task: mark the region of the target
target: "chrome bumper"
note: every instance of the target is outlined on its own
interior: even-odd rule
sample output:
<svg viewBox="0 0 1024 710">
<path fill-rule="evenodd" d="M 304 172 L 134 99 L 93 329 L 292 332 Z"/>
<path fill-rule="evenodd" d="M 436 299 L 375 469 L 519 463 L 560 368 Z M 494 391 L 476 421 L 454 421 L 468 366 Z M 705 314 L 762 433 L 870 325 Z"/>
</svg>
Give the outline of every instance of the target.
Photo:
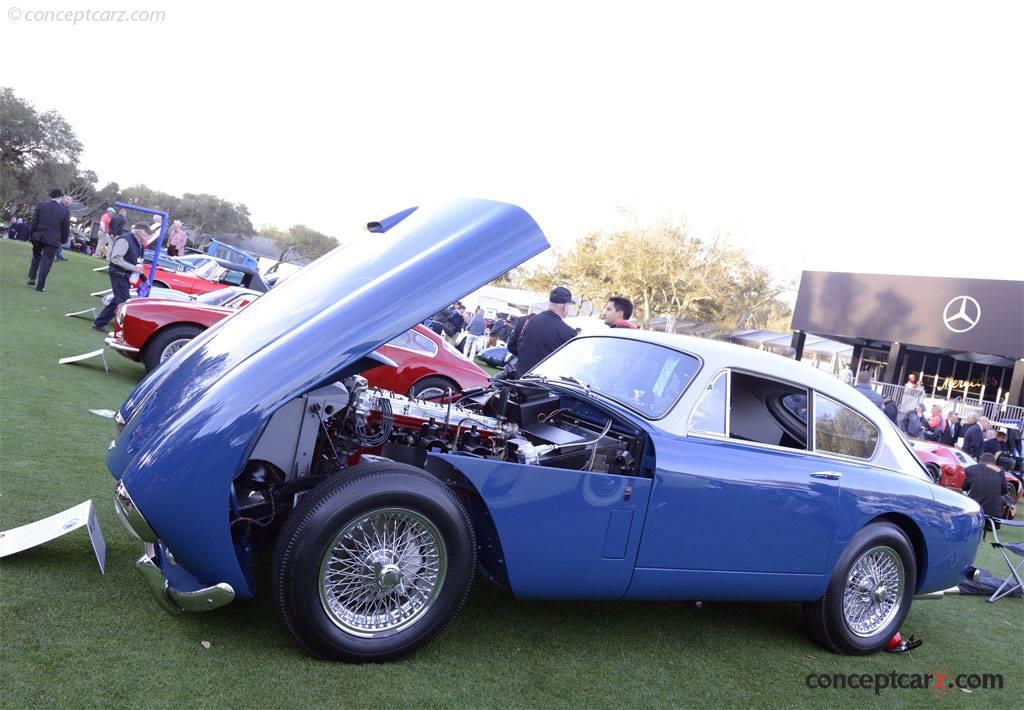
<svg viewBox="0 0 1024 710">
<path fill-rule="evenodd" d="M 208 611 L 227 605 L 236 597 L 233 589 L 227 582 L 189 592 L 182 592 L 171 587 L 167 579 L 153 557 L 156 551 L 154 545 L 146 544 L 146 552 L 134 564 L 160 606 L 170 614 L 177 614 L 183 611 L 192 612 Z"/>
<path fill-rule="evenodd" d="M 133 501 L 123 482 L 119 481 L 115 490 L 115 508 L 119 518 L 130 533 L 145 543 L 145 553 L 136 561 L 135 566 L 159 604 L 168 613 L 175 614 L 185 611 L 193 612 L 213 610 L 234 601 L 235 593 L 230 584 L 222 583 L 186 592 L 180 591 L 171 586 L 157 560 L 159 554 L 167 557 L 168 564 L 174 564 L 163 545 L 158 552 L 159 539 Z"/>
<path fill-rule="evenodd" d="M 139 348 L 129 346 L 111 336 L 109 336 L 104 339 L 106 345 L 111 348 L 122 352 L 131 353 L 136 353 L 140 352 Z"/>
</svg>

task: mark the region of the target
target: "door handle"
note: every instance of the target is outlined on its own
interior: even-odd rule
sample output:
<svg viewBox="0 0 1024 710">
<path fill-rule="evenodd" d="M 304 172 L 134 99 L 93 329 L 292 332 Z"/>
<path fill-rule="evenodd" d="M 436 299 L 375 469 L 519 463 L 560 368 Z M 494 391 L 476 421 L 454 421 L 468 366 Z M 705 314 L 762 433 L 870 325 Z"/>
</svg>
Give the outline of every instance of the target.
<svg viewBox="0 0 1024 710">
<path fill-rule="evenodd" d="M 831 480 L 837 480 L 841 479 L 842 474 L 837 472 L 824 471 L 822 472 L 816 472 L 811 474 L 811 477 L 822 479 Z"/>
</svg>

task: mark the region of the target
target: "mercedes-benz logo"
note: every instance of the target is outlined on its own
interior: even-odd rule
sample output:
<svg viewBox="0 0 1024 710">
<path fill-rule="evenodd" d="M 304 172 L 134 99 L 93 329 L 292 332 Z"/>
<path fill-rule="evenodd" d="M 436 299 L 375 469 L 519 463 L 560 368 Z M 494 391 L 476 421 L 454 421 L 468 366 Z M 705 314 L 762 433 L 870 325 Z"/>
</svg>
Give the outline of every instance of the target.
<svg viewBox="0 0 1024 710">
<path fill-rule="evenodd" d="M 959 296 L 952 299 L 946 304 L 943 315 L 943 321 L 946 328 L 954 333 L 963 333 L 969 331 L 976 326 L 980 319 L 981 313 L 980 304 L 973 298 L 969 296 Z"/>
</svg>

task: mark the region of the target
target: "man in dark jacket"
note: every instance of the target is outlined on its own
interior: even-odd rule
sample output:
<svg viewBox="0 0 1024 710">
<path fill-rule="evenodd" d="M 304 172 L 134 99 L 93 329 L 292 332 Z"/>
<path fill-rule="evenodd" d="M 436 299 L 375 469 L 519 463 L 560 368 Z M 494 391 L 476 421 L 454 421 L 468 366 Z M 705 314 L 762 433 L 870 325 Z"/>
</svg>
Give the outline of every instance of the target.
<svg viewBox="0 0 1024 710">
<path fill-rule="evenodd" d="M 117 307 L 130 298 L 131 278 L 134 274 L 143 274 L 142 263 L 144 246 L 151 240 L 147 225 L 140 223 L 134 226 L 130 234 L 118 237 L 111 245 L 108 270 L 113 298 L 97 316 L 91 327 L 99 332 L 106 333 L 105 326 L 115 316 Z"/>
<path fill-rule="evenodd" d="M 563 318 L 567 315 L 570 304 L 575 303 L 569 290 L 563 287 L 557 287 L 550 292 L 548 309 L 531 317 L 519 334 L 517 349 L 518 356 L 517 371 L 520 376 L 526 373 L 551 353 L 576 335 L 576 331 L 564 322 Z"/>
<path fill-rule="evenodd" d="M 37 205 L 29 227 L 29 237 L 32 244 L 32 258 L 28 275 L 28 285 L 35 286 L 38 292 L 44 292 L 47 277 L 53 263 L 58 247 L 70 237 L 70 212 L 62 202 L 63 192 L 57 188 L 50 192 L 50 200 Z"/>
<path fill-rule="evenodd" d="M 998 457 L 1000 453 L 1004 452 L 1005 446 L 1004 444 L 1005 436 L 1001 442 L 999 438 L 1000 433 L 991 428 L 983 432 L 983 440 L 982 453 L 992 453 L 994 457 Z"/>
<path fill-rule="evenodd" d="M 966 424 L 962 431 L 963 439 L 962 450 L 966 453 L 974 458 L 979 458 L 982 452 L 983 442 L 983 433 L 981 428 L 977 421 L 976 415 L 972 414 L 968 414 L 964 420 Z"/>
<path fill-rule="evenodd" d="M 111 242 L 123 234 L 126 221 L 126 209 L 122 208 L 111 217 L 108 227 Z"/>
<path fill-rule="evenodd" d="M 987 453 L 981 456 L 980 463 L 966 467 L 962 490 L 966 493 L 981 506 L 985 514 L 994 517 L 1003 517 L 1003 510 L 1004 506 L 1003 497 L 1009 490 L 1003 470 L 995 464 L 995 457 L 991 454 Z"/>
<path fill-rule="evenodd" d="M 893 400 L 891 396 L 886 395 L 883 399 L 883 404 L 882 408 L 884 413 L 893 423 L 897 423 L 898 413 L 898 409 L 896 404 Z"/>
<path fill-rule="evenodd" d="M 914 409 L 909 411 L 905 414 L 901 424 L 901 428 L 909 437 L 920 440 L 927 425 L 923 415 L 924 413 L 924 404 L 918 404 Z"/>
<path fill-rule="evenodd" d="M 856 384 L 855 389 L 863 394 L 877 406 L 883 409 L 883 403 L 881 395 L 876 392 L 871 386 L 871 374 L 867 371 L 860 371 L 856 377 Z"/>
<path fill-rule="evenodd" d="M 962 426 L 956 414 L 952 413 L 947 415 L 945 426 L 942 433 L 940 441 L 944 444 L 950 446 L 955 446 L 962 433 Z"/>
</svg>

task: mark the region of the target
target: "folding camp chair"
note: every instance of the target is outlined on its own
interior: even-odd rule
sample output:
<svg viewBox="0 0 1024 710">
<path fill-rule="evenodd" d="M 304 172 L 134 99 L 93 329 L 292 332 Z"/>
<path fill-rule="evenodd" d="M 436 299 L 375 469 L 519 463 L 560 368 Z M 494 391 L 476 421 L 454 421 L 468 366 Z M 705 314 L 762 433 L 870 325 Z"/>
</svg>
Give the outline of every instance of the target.
<svg viewBox="0 0 1024 710">
<path fill-rule="evenodd" d="M 992 547 L 999 550 L 1009 567 L 1010 573 L 988 600 L 989 604 L 1018 590 L 1024 591 L 1024 582 L 1021 577 L 1021 570 L 1024 566 L 1024 542 L 1010 543 L 1004 543 L 999 540 L 997 531 L 1001 525 L 1005 525 L 1013 527 L 1024 528 L 1024 522 L 1002 519 L 986 516 L 986 530 L 992 533 L 994 541 L 990 543 Z M 1007 550 L 1020 557 L 1021 561 L 1014 565 L 1007 553 Z"/>
</svg>

